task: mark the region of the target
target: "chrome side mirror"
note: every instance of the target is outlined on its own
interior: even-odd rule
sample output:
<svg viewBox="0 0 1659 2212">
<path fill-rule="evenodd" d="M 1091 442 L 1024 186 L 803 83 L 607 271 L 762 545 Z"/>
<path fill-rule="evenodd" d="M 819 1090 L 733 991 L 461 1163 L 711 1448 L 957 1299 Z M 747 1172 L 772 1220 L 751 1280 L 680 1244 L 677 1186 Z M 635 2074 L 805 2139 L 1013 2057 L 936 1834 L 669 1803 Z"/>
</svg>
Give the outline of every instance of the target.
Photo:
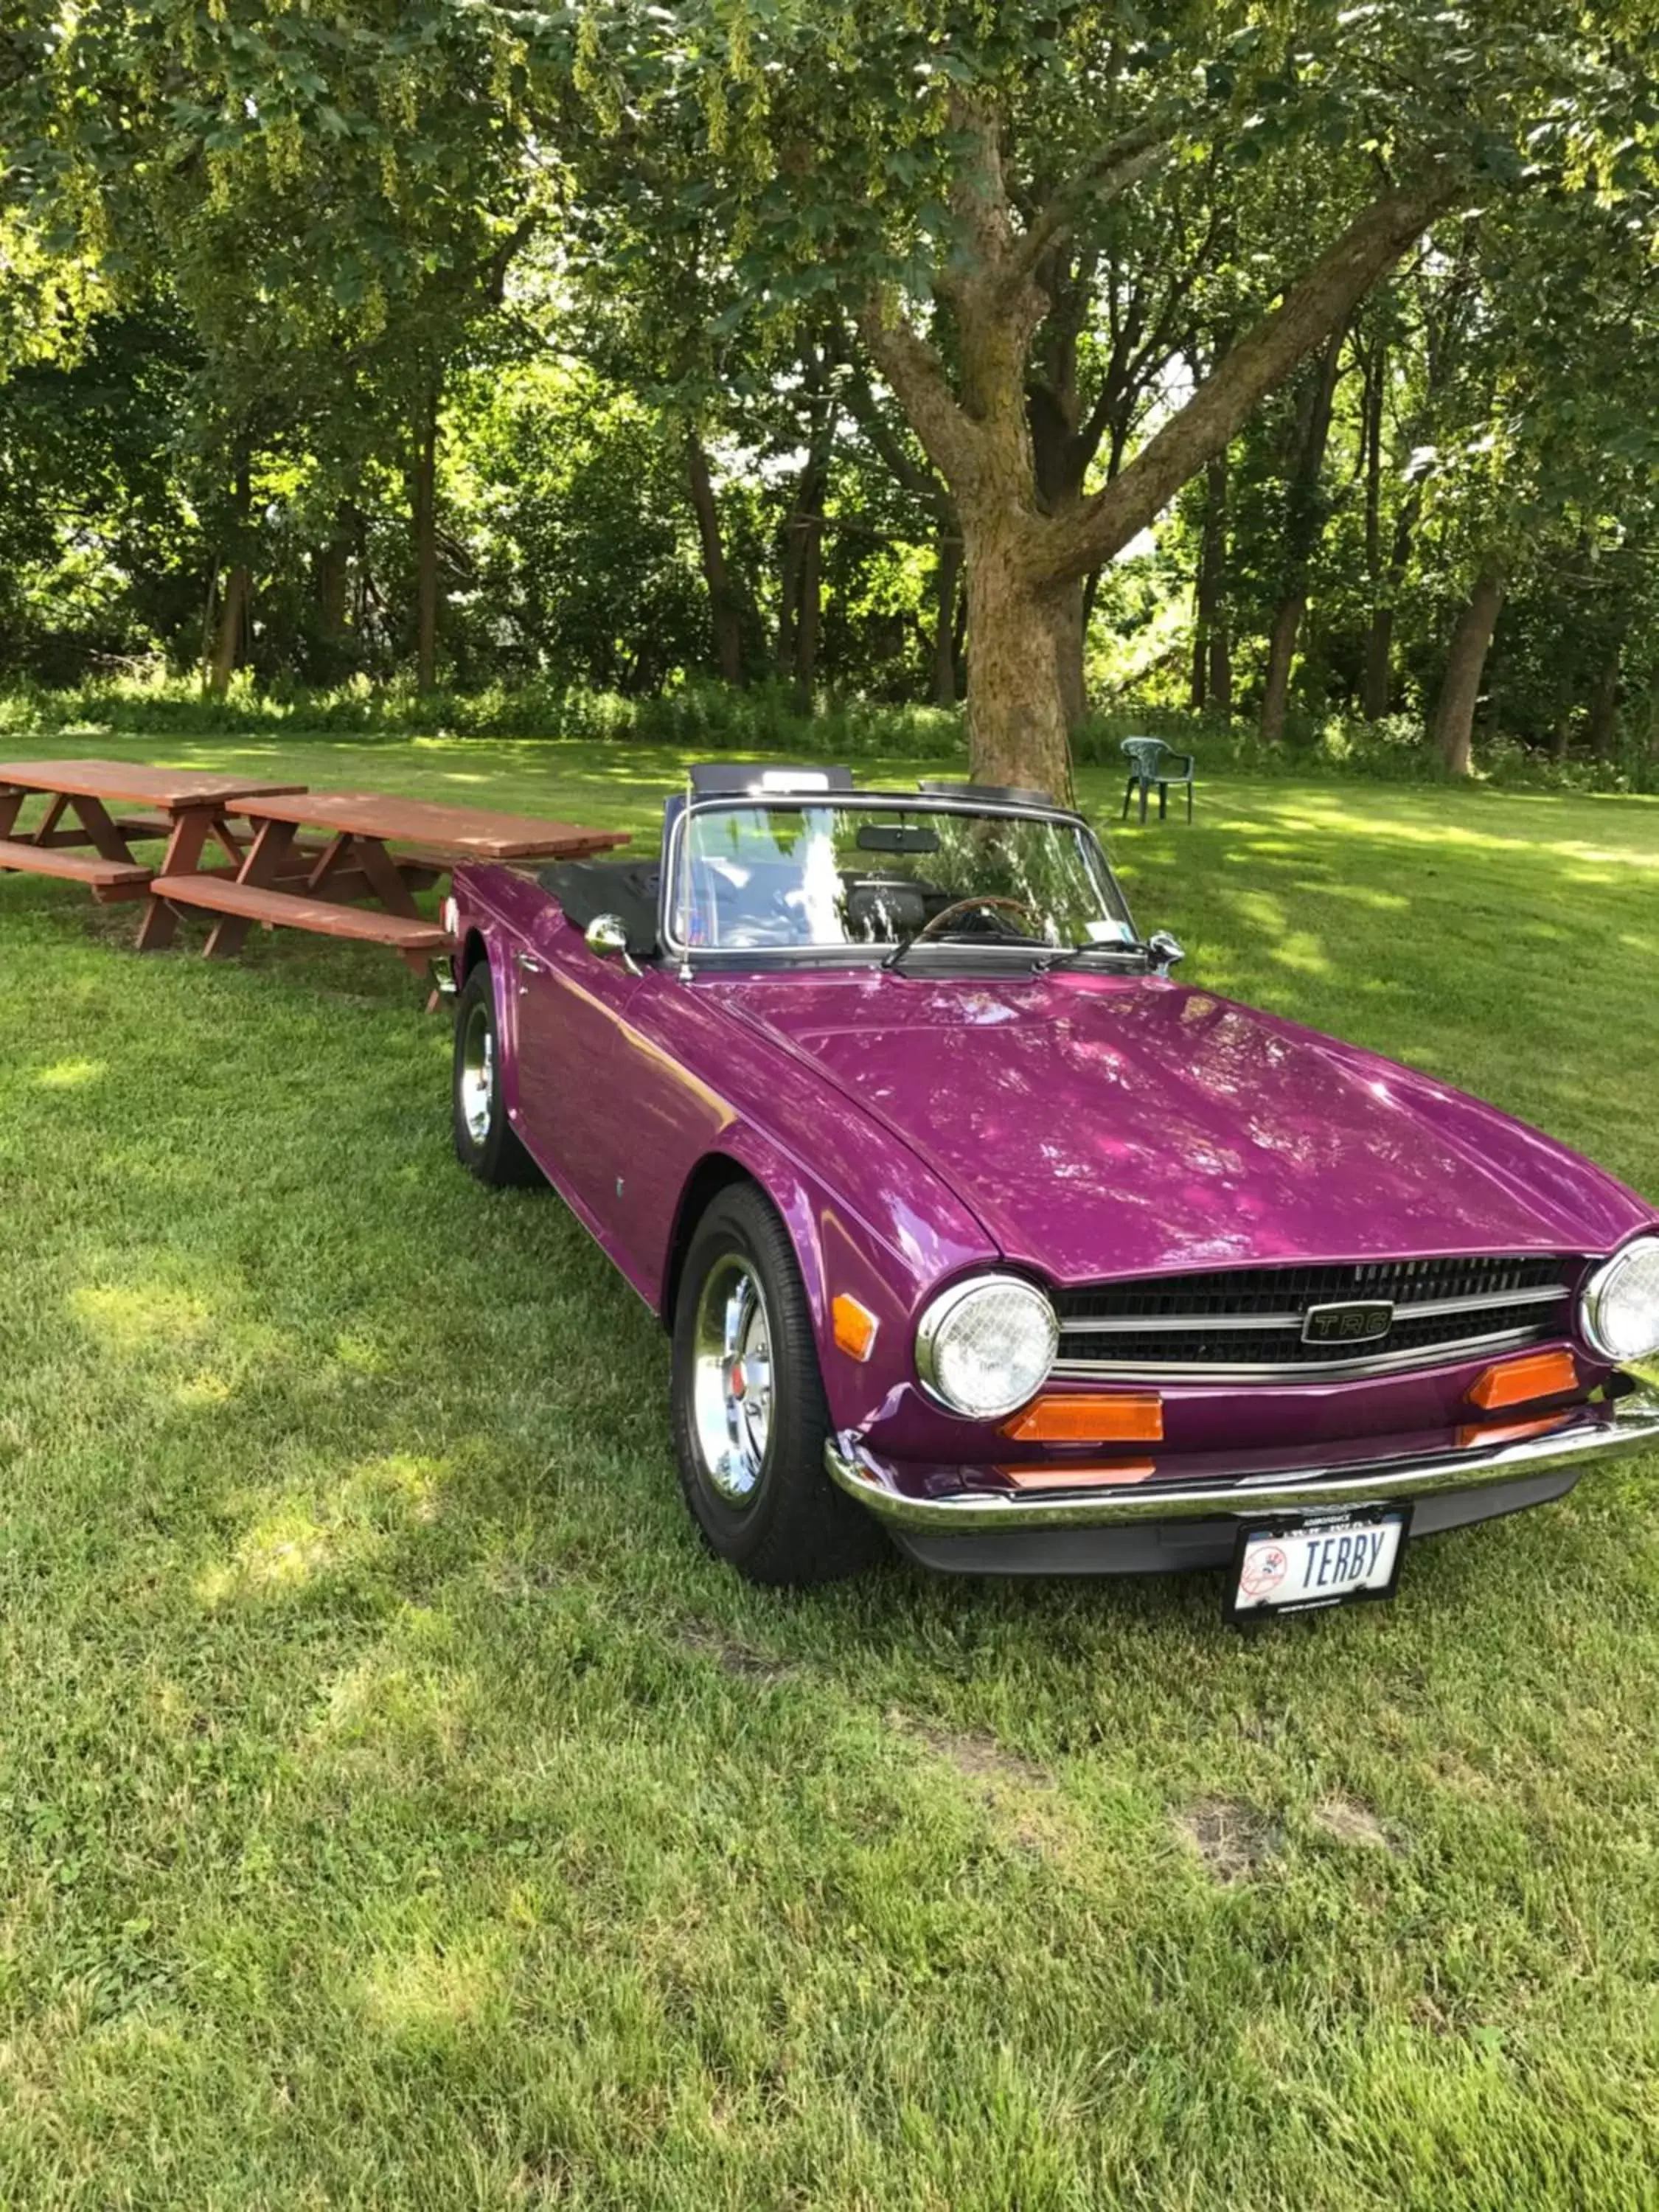
<svg viewBox="0 0 1659 2212">
<path fill-rule="evenodd" d="M 638 975 L 641 971 L 629 952 L 626 925 L 622 918 L 613 914 L 604 914 L 595 917 L 586 928 L 585 941 L 589 950 L 602 958 L 620 958 L 629 973 Z"/>
<path fill-rule="evenodd" d="M 1165 930 L 1158 930 L 1147 941 L 1147 951 L 1152 956 L 1154 972 L 1162 975 L 1168 975 L 1175 965 L 1186 957 L 1185 948 L 1172 933 Z"/>
</svg>

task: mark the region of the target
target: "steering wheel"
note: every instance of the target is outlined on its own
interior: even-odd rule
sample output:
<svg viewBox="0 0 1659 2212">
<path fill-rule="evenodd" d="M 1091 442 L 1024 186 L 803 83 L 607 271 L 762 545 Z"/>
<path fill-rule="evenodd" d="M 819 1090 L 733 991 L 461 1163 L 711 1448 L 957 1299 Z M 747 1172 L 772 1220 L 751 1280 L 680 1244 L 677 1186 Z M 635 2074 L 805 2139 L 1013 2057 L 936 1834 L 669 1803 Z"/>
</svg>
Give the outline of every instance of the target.
<svg viewBox="0 0 1659 2212">
<path fill-rule="evenodd" d="M 933 937 L 957 915 L 977 909 L 1000 909 L 1012 912 L 1037 925 L 1040 933 L 1043 918 L 1032 906 L 1018 899 L 1002 896 L 987 895 L 965 897 L 952 902 L 927 921 L 915 933 L 909 940 L 912 946 Z"/>
</svg>

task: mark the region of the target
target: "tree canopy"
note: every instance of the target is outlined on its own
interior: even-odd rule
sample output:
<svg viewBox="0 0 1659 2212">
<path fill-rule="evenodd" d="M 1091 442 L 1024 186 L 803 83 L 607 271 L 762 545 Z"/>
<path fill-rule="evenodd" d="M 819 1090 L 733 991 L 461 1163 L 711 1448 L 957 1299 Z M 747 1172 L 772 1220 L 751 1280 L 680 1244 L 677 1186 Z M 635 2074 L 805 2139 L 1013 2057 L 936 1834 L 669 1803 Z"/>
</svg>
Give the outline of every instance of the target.
<svg viewBox="0 0 1659 2212">
<path fill-rule="evenodd" d="M 1492 669 L 1524 742 L 1610 745 L 1652 640 L 1655 441 L 1641 366 L 1655 325 L 1655 29 L 1646 2 L 1589 11 L 1560 0 L 1133 6 L 1126 0 L 706 0 L 270 7 L 229 0 L 50 9 L 27 0 L 0 58 L 0 544 L 11 550 L 0 656 L 48 672 L 132 651 L 320 677 L 411 661 L 420 683 L 552 668 L 619 688 L 662 686 L 696 671 L 954 698 L 965 684 L 975 774 L 1066 787 L 1071 735 L 1106 680 L 1129 681 L 1145 619 L 1184 641 L 1149 665 L 1200 706 L 1255 711 L 1270 743 L 1328 703 L 1376 718 L 1409 702 L 1462 769 Z M 1573 629 L 1572 654 L 1539 650 L 1547 604 Z M 64 465 L 66 421 L 100 463 Z"/>
</svg>

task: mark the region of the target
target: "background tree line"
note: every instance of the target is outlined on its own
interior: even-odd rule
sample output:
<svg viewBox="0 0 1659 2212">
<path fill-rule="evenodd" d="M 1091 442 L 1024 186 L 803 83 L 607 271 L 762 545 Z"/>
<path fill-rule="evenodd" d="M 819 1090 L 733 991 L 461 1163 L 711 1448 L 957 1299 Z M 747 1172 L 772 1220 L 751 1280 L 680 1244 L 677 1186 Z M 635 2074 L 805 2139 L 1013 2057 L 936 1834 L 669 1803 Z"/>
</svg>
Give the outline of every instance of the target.
<svg viewBox="0 0 1659 2212">
<path fill-rule="evenodd" d="M 965 4 L 965 0 L 618 0 L 558 6 L 97 1 L 69 14 L 27 0 L 0 44 L 0 671 L 60 683 L 158 656 L 225 690 L 236 672 L 328 684 L 352 673 L 466 685 L 552 674 L 622 692 L 655 692 L 696 674 L 967 705 L 976 774 L 1065 785 L 1071 736 L 1093 704 L 1125 696 L 1252 718 L 1270 744 L 1328 715 L 1416 717 L 1450 769 L 1467 772 L 1477 726 L 1548 752 L 1650 753 L 1659 625 L 1659 448 L 1648 366 L 1655 331 L 1655 31 L 1650 0 L 1588 11 L 1557 0 L 1458 6 Z"/>
</svg>

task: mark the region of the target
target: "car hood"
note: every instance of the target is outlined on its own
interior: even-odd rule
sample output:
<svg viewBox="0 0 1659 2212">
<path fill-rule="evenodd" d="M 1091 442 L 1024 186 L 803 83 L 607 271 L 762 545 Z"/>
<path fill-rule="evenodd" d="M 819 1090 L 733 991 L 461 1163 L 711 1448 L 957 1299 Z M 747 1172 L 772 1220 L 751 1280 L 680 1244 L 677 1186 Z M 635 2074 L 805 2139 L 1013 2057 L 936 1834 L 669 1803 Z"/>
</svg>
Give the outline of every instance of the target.
<svg viewBox="0 0 1659 2212">
<path fill-rule="evenodd" d="M 830 1084 L 897 1134 L 970 1208 L 1004 1255 L 1063 1282 L 1249 1263 L 1337 1262 L 1385 1256 L 1606 1251 L 1652 1219 L 1653 1209 L 1589 1161 L 1483 1103 L 1373 1054 L 1210 994 L 1158 978 L 1060 975 L 1007 981 L 860 972 L 709 981 L 732 1012 L 812 1064 Z"/>
</svg>

